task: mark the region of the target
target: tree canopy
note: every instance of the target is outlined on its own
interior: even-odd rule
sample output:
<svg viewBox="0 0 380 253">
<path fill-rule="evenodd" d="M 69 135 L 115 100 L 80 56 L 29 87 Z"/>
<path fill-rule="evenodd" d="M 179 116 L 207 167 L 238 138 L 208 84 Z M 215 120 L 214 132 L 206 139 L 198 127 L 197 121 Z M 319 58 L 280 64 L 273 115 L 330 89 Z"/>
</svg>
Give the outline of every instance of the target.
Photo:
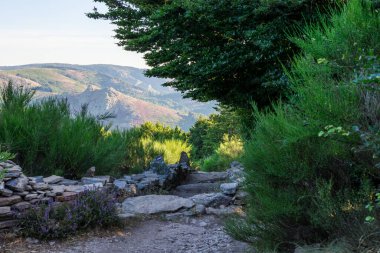
<svg viewBox="0 0 380 253">
<path fill-rule="evenodd" d="M 265 106 L 286 92 L 288 82 L 283 72 L 283 65 L 288 66 L 289 60 L 297 52 L 297 48 L 287 39 L 287 35 L 294 27 L 309 21 L 317 16 L 318 9 L 324 10 L 326 6 L 335 0 L 187 0 L 93 0 L 106 4 L 109 10 L 102 14 L 95 7 L 92 13 L 87 14 L 90 18 L 111 20 L 117 27 L 115 31 L 118 44 L 127 50 L 143 53 L 148 65 L 153 67 L 146 72 L 147 76 L 152 76 L 171 79 L 164 85 L 173 87 L 188 97 L 201 101 L 217 100 L 223 104 L 241 107 L 247 106 L 249 101 L 253 100 L 260 106 Z"/>
</svg>

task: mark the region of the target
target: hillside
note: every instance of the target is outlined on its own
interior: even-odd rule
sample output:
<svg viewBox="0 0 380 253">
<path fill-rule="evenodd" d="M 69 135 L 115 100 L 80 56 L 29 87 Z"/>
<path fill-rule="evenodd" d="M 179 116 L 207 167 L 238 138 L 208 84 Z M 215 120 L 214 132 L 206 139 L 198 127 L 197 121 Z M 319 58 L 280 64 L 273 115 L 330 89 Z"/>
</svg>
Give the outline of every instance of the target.
<svg viewBox="0 0 380 253">
<path fill-rule="evenodd" d="M 67 97 L 74 111 L 78 110 L 82 104 L 89 104 L 90 113 L 95 114 L 109 112 L 115 114 L 116 118 L 112 120 L 114 127 L 127 128 L 147 121 L 160 122 L 172 126 L 178 125 L 185 130 L 189 129 L 198 115 L 207 115 L 213 112 L 214 103 L 201 103 L 188 99 L 184 99 L 180 93 L 169 87 L 162 86 L 164 79 L 145 77 L 143 69 L 112 65 L 81 65 L 59 64 L 34 64 L 20 66 L 0 67 L 0 83 L 5 83 L 9 80 L 13 80 L 16 84 L 28 86 L 35 90 L 38 98 L 49 96 Z"/>
</svg>

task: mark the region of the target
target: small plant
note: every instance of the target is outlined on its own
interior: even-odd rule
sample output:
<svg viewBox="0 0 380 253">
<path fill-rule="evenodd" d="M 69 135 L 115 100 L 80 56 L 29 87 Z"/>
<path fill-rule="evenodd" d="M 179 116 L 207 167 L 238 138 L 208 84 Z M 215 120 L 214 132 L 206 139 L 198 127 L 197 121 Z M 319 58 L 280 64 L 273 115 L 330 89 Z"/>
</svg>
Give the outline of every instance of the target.
<svg viewBox="0 0 380 253">
<path fill-rule="evenodd" d="M 44 240 L 53 239 L 64 238 L 70 235 L 74 234 L 78 231 L 97 226 L 106 227 L 118 224 L 119 220 L 117 214 L 116 203 L 113 196 L 101 190 L 97 190 L 95 191 L 87 191 L 80 194 L 78 196 L 72 203 L 58 203 L 52 201 L 46 204 L 38 205 L 32 208 L 20 215 L 20 221 L 19 225 L 21 229 L 21 234 L 27 237 L 31 237 Z"/>
<path fill-rule="evenodd" d="M 374 216 L 374 211 L 375 213 L 376 209 L 380 208 L 380 192 L 375 194 L 375 198 L 374 202 L 368 203 L 365 208 L 367 209 L 370 214 L 371 215 L 366 216 L 365 221 L 369 223 L 371 223 L 375 221 L 376 220 Z"/>
</svg>

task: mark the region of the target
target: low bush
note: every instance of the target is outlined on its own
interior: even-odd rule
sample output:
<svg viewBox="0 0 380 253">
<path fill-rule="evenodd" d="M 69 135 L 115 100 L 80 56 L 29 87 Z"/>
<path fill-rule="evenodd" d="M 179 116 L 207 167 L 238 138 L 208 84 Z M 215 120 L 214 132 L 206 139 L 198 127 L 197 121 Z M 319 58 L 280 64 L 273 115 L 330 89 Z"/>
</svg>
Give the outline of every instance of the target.
<svg viewBox="0 0 380 253">
<path fill-rule="evenodd" d="M 233 136 L 229 137 L 228 135 L 224 135 L 222 141 L 219 146 L 212 155 L 203 160 L 201 164 L 201 170 L 206 171 L 222 171 L 228 169 L 231 162 L 240 159 L 243 153 L 243 144 L 241 139 L 237 136 Z"/>
<path fill-rule="evenodd" d="M 78 196 L 72 203 L 64 203 L 50 202 L 46 204 L 36 206 L 28 210 L 24 213 L 20 214 L 20 221 L 19 225 L 23 236 L 36 238 L 44 240 L 64 238 L 74 234 L 79 231 L 92 227 L 105 227 L 114 226 L 119 224 L 119 219 L 117 215 L 116 203 L 113 197 L 104 191 L 97 190 L 95 191 L 87 191 L 78 195 Z"/>
</svg>

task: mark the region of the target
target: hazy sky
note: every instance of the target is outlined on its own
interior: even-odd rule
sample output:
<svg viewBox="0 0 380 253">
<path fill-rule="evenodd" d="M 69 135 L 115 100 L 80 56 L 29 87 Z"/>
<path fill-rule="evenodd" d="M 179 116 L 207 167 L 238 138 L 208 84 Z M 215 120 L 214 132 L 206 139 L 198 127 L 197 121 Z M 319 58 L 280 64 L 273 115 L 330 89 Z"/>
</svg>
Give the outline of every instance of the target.
<svg viewBox="0 0 380 253">
<path fill-rule="evenodd" d="M 145 63 L 141 55 L 133 52 L 127 52 L 116 45 L 116 41 L 113 37 L 115 27 L 107 21 L 90 19 L 85 16 L 85 13 L 90 12 L 94 6 L 101 7 L 99 3 L 94 4 L 92 0 L 0 0 L 0 66 L 9 65 L 17 65 L 35 63 L 54 63 L 91 64 L 101 63 L 140 67 L 146 67 Z"/>
</svg>

